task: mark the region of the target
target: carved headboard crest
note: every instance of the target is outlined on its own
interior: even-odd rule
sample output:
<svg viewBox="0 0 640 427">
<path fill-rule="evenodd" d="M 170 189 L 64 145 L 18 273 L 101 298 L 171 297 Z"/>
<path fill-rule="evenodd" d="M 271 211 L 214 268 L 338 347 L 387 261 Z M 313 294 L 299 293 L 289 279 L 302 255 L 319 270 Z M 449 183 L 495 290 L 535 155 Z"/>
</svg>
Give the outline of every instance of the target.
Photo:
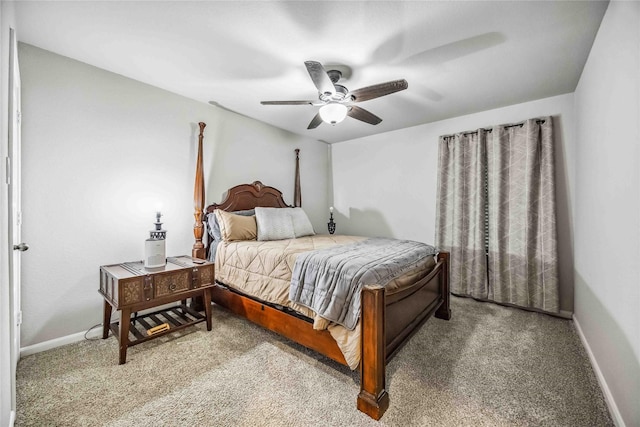
<svg viewBox="0 0 640 427">
<path fill-rule="evenodd" d="M 265 186 L 261 181 L 255 181 L 250 184 L 244 184 L 238 185 L 229 189 L 223 203 L 209 205 L 206 210 L 207 214 L 217 209 L 228 211 L 235 211 L 252 209 L 256 207 L 277 207 L 282 208 L 291 206 L 284 202 L 282 194 L 279 190 L 273 187 Z"/>
</svg>

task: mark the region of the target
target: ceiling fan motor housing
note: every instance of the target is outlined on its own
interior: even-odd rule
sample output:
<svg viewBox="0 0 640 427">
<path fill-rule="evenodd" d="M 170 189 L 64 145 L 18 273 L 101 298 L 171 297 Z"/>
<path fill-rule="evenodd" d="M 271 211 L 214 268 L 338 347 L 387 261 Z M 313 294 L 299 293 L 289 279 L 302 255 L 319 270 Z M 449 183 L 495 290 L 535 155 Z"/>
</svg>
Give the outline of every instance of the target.
<svg viewBox="0 0 640 427">
<path fill-rule="evenodd" d="M 338 70 L 331 70 L 327 71 L 327 75 L 328 75 L 330 79 L 334 84 L 338 82 L 342 76 L 342 72 Z"/>
<path fill-rule="evenodd" d="M 319 95 L 320 100 L 327 102 L 332 102 L 330 101 L 339 102 L 343 101 L 346 99 L 349 92 L 347 88 L 341 85 L 334 84 L 335 88 L 335 94 L 324 93 Z"/>
</svg>

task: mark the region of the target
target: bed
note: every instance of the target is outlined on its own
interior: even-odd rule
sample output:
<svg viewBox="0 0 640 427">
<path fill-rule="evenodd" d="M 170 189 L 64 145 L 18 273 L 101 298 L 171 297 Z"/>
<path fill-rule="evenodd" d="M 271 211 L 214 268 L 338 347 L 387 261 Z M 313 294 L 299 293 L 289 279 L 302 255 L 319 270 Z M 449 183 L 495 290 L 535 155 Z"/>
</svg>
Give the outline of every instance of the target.
<svg viewBox="0 0 640 427">
<path fill-rule="evenodd" d="M 286 290 L 271 291 L 277 298 L 255 292 L 255 288 L 243 286 L 253 280 L 246 280 L 245 272 L 235 273 L 236 266 L 227 267 L 224 260 L 231 265 L 233 257 L 225 256 L 225 251 L 243 251 L 261 254 L 283 252 L 282 265 L 292 270 L 294 260 L 311 249 L 321 250 L 330 247 L 344 247 L 364 238 L 354 236 L 327 236 L 315 235 L 279 242 L 228 242 L 219 247 L 216 259 L 216 285 L 212 291 L 212 302 L 351 368 L 359 367 L 361 378 L 357 404 L 358 409 L 376 420 L 380 419 L 389 405 L 389 395 L 386 389 L 385 376 L 386 363 L 432 314 L 441 319 L 450 320 L 448 266 L 449 253 L 441 252 L 408 270 L 390 284 L 364 285 L 359 296 L 359 320 L 356 328 L 340 330 L 340 326 L 327 322 L 323 325 L 320 318 L 306 307 L 283 301 Z M 191 256 L 206 259 L 208 248 L 203 240 L 209 217 L 216 209 L 227 212 L 247 211 L 257 208 L 294 208 L 285 202 L 281 191 L 257 181 L 249 184 L 241 184 L 230 188 L 223 202 L 204 207 L 204 182 L 202 170 L 202 146 L 204 123 L 201 122 L 194 194 L 195 220 L 194 231 L 195 241 Z M 299 181 L 299 151 L 296 150 L 295 204 L 299 207 L 301 200 Z M 357 348 L 357 357 L 344 351 L 346 347 Z M 282 283 L 288 280 L 286 274 L 281 274 L 278 280 Z"/>
</svg>

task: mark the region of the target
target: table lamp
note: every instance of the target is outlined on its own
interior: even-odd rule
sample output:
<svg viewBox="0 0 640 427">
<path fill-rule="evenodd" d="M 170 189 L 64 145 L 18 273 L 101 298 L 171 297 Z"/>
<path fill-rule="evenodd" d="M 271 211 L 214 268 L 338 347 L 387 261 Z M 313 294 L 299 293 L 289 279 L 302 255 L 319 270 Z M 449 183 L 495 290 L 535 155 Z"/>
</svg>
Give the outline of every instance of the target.
<svg viewBox="0 0 640 427">
<path fill-rule="evenodd" d="M 165 245 L 166 237 L 166 230 L 162 230 L 162 223 L 160 219 L 162 215 L 159 210 L 156 215 L 155 229 L 150 231 L 150 237 L 145 242 L 145 249 L 144 268 L 155 268 L 164 267 L 166 264 L 166 249 Z"/>
</svg>

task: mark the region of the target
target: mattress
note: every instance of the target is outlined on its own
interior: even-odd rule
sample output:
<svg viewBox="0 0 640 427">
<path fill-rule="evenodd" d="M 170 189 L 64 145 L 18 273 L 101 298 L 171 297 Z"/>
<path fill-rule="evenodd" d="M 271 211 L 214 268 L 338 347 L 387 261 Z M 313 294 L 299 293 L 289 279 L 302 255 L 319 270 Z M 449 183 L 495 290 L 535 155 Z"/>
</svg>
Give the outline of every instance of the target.
<svg viewBox="0 0 640 427">
<path fill-rule="evenodd" d="M 269 303 L 289 308 L 313 320 L 314 329 L 327 329 L 336 341 L 351 369 L 356 369 L 360 360 L 360 326 L 351 331 L 341 326 L 330 322 L 317 315 L 310 309 L 289 301 L 289 291 L 292 273 L 297 255 L 304 252 L 357 242 L 367 237 L 336 235 L 314 235 L 295 239 L 271 241 L 249 241 L 223 242 L 217 247 L 216 262 L 216 280 L 231 288 L 250 296 Z M 421 265 L 390 282 L 384 285 L 387 295 L 400 291 L 431 270 L 436 263 L 435 257 L 428 257 Z"/>
</svg>

